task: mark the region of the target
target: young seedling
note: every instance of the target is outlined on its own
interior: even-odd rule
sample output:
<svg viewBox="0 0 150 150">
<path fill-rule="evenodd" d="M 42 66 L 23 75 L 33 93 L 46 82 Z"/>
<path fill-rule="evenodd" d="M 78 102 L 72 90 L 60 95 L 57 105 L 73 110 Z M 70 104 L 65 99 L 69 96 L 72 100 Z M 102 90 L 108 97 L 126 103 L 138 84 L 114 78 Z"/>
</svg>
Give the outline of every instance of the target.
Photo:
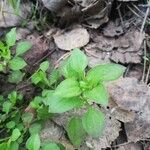
<svg viewBox="0 0 150 150">
<path fill-rule="evenodd" d="M 16 51 L 15 55 L 12 55 L 12 50 L 11 52 L 12 47 L 16 45 L 16 28 L 12 28 L 11 31 L 6 34 L 5 40 L 4 42 L 0 41 L 0 72 L 2 72 L 6 73 L 10 71 L 9 78 L 8 76 L 8 81 L 12 83 L 16 83 L 20 82 L 25 74 L 24 73 L 23 74 L 21 70 L 27 65 L 23 58 L 21 56 L 32 47 L 32 44 L 30 42 L 26 41 L 22 41 L 18 43 L 16 47 Z"/>
<path fill-rule="evenodd" d="M 81 144 L 86 134 L 87 133 L 95 138 L 99 137 L 102 133 L 104 126 L 105 122 L 105 118 L 104 114 L 93 106 L 94 103 L 99 104 L 103 107 L 108 106 L 108 93 L 105 86 L 105 82 L 118 79 L 123 73 L 126 68 L 118 64 L 110 63 L 112 64 L 107 64 L 99 65 L 86 72 L 86 69 L 88 64 L 88 60 L 85 54 L 80 50 L 76 48 L 71 52 L 71 56 L 64 62 L 62 64 L 60 68 L 62 74 L 65 79 L 57 86 L 55 90 L 49 92 L 51 93 L 47 95 L 47 100 L 43 100 L 45 104 L 49 106 L 49 112 L 54 113 L 63 113 L 72 109 L 77 108 L 87 108 L 87 111 L 80 117 L 74 117 L 68 122 L 67 129 L 68 135 L 72 143 L 77 147 Z"/>
</svg>

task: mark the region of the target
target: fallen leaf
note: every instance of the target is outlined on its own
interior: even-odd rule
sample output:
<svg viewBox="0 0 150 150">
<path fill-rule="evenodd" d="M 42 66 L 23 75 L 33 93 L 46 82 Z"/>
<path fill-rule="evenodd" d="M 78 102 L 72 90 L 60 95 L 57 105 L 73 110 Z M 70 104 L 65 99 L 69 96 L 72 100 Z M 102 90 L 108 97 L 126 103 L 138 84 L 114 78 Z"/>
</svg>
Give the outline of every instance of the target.
<svg viewBox="0 0 150 150">
<path fill-rule="evenodd" d="M 62 49 L 63 50 L 70 50 L 75 48 L 79 48 L 85 46 L 89 41 L 90 36 L 89 35 L 86 29 L 82 28 L 76 28 L 74 29 L 70 30 L 72 31 L 65 32 L 65 31 L 62 33 L 58 33 L 54 35 L 54 41 L 58 48 Z"/>
<path fill-rule="evenodd" d="M 20 11 L 19 10 L 19 15 L 17 15 L 15 14 L 15 10 L 13 8 L 9 3 L 8 5 L 8 1 L 1 1 L 0 4 L 1 11 L 0 16 L 0 27 L 6 27 L 4 28 L 10 27 L 17 26 L 21 25 L 23 19 L 26 19 L 29 14 L 30 14 L 31 10 L 31 5 L 33 4 L 29 3 L 21 3 L 19 7 Z"/>
<path fill-rule="evenodd" d="M 115 103 L 122 109 L 131 111 L 130 110 L 137 112 L 141 111 L 149 98 L 148 87 L 148 86 L 143 83 L 141 83 L 135 78 L 120 78 L 120 79 L 116 81 L 109 84 L 108 86 L 108 90 L 109 94 L 113 101 L 117 102 Z"/>
<path fill-rule="evenodd" d="M 118 35 L 118 37 L 117 38 L 104 36 L 102 33 L 95 33 L 92 30 L 91 37 L 93 41 L 94 42 L 91 42 L 84 47 L 84 48 L 87 52 L 87 53 L 90 58 L 90 64 L 93 64 L 90 66 L 94 66 L 101 62 L 107 62 L 108 60 L 112 60 L 117 63 L 136 63 L 141 63 L 143 52 L 142 47 L 141 49 L 144 38 L 144 34 L 142 34 L 137 30 L 131 28 L 131 29 L 126 32 L 126 33 L 122 35 Z M 138 38 L 136 41 L 135 38 L 138 37 Z"/>
<path fill-rule="evenodd" d="M 66 3 L 67 5 L 67 0 L 42 0 L 43 3 L 46 8 L 53 12 L 61 11 L 59 10 L 64 6 L 65 6 Z"/>
</svg>

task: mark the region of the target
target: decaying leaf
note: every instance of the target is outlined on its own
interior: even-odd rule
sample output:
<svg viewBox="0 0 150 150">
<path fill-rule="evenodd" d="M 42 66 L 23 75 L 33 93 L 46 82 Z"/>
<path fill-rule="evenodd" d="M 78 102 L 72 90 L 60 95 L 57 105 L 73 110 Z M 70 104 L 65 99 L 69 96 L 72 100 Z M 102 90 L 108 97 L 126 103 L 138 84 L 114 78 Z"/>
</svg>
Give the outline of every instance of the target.
<svg viewBox="0 0 150 150">
<path fill-rule="evenodd" d="M 135 78 L 120 78 L 120 79 L 114 82 L 109 85 L 108 84 L 108 89 L 110 96 L 116 103 L 121 109 L 127 110 L 131 110 L 137 112 L 141 111 L 145 105 L 148 99 L 149 99 L 148 86 L 143 83 L 139 83 L 137 79 Z"/>
<path fill-rule="evenodd" d="M 70 30 L 72 31 L 65 32 L 64 30 L 64 33 L 58 33 L 54 35 L 54 39 L 55 43 L 57 46 L 59 48 L 63 50 L 70 50 L 75 48 L 79 48 L 84 46 L 89 42 L 89 38 L 90 38 L 88 33 L 86 29 L 79 27 L 81 28 L 77 28 Z"/>
<path fill-rule="evenodd" d="M 60 128 L 62 127 L 56 125 L 56 124 L 49 120 L 45 123 L 43 130 L 42 128 L 42 130 L 40 134 L 41 141 L 43 142 L 48 141 L 53 142 L 60 143 L 66 147 L 66 150 L 74 150 L 74 148 L 65 137 L 63 128 Z"/>
<path fill-rule="evenodd" d="M 25 28 L 18 28 L 17 31 L 17 38 L 16 36 L 17 40 L 22 40 L 26 39 L 27 35 L 31 34 L 31 31 L 29 29 Z"/>
<path fill-rule="evenodd" d="M 57 12 L 58 11 L 64 6 L 65 6 L 65 5 L 67 2 L 67 0 L 42 0 L 43 3 L 46 8 L 53 12 Z"/>
<path fill-rule="evenodd" d="M 110 111 L 112 116 L 116 119 L 122 122 L 124 122 L 124 123 L 133 121 L 135 117 L 135 113 L 132 111 L 125 110 L 118 107 L 116 103 L 111 99 L 110 98 L 108 108 Z"/>
<path fill-rule="evenodd" d="M 27 36 L 27 38 L 28 41 L 31 41 L 32 46 L 33 44 L 32 48 L 33 49 L 31 49 L 25 53 L 24 58 L 26 61 L 30 66 L 34 66 L 35 64 L 36 63 L 44 56 L 50 51 L 49 48 L 49 47 L 48 43 L 44 42 L 43 39 L 39 38 L 41 37 L 37 35 L 31 35 L 33 34 Z"/>
<path fill-rule="evenodd" d="M 99 1 L 97 0 L 82 0 L 81 4 L 83 8 L 81 11 L 83 12 L 85 16 L 88 16 L 86 17 L 85 18 L 86 23 L 87 21 L 88 27 L 97 29 L 98 28 L 103 24 L 107 22 L 108 22 L 109 18 L 109 15 L 111 8 L 113 0 L 108 0 L 110 1 L 104 0 Z"/>
<path fill-rule="evenodd" d="M 127 123 L 126 122 L 125 127 L 127 135 L 128 141 L 132 141 L 134 142 L 138 141 L 142 139 L 145 139 L 150 137 L 150 116 L 149 118 L 150 114 L 150 101 L 149 101 L 150 99 L 148 98 L 145 104 L 142 108 L 140 112 L 138 112 L 133 122 Z M 150 98 L 150 87 L 148 92 L 149 96 Z"/>
<path fill-rule="evenodd" d="M 114 37 L 122 35 L 124 32 L 122 26 L 117 26 L 114 22 L 110 21 L 109 22 L 103 30 L 103 35 L 107 37 Z"/>
<path fill-rule="evenodd" d="M 24 19 L 26 19 L 29 14 L 30 14 L 31 10 L 31 3 L 26 3 L 22 4 L 22 2 L 19 8 L 20 9 L 19 11 L 19 15 L 17 15 L 15 14 L 15 10 L 13 8 L 9 3 L 8 5 L 8 1 L 1 1 L 0 4 L 1 11 L 0 14 L 0 27 L 5 27 L 5 28 L 9 27 L 18 26 L 21 24 L 22 17 Z"/>
<path fill-rule="evenodd" d="M 95 35 L 92 36 L 93 42 L 89 43 L 85 48 L 90 59 L 91 66 L 95 66 L 96 65 L 100 62 L 106 62 L 109 60 L 113 60 L 114 62 L 129 63 L 140 63 L 142 59 L 143 52 L 141 48 L 144 38 L 144 34 L 142 34 L 137 30 L 132 28 L 125 33 L 126 34 L 120 35 L 118 34 L 116 38 L 110 36 L 106 31 L 102 34 L 101 33 L 97 34 L 93 33 L 91 33 Z M 116 35 L 116 31 L 112 31 L 114 35 Z M 95 64 L 92 63 L 95 62 Z M 138 36 L 138 40 L 137 38 Z"/>
<path fill-rule="evenodd" d="M 120 146 L 119 147 L 117 150 L 142 150 L 142 144 L 140 143 L 127 143 L 127 144 Z"/>
</svg>

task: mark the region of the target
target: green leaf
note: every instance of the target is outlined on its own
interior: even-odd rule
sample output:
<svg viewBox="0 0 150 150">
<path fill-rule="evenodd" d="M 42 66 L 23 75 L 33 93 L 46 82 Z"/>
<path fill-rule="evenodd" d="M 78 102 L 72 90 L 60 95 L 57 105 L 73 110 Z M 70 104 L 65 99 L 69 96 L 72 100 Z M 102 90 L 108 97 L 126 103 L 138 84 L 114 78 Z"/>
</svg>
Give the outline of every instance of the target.
<svg viewBox="0 0 150 150">
<path fill-rule="evenodd" d="M 5 51 L 6 48 L 3 42 L 1 40 L 0 43 L 0 49 L 2 52 Z"/>
<path fill-rule="evenodd" d="M 114 63 L 110 64 L 99 65 L 91 69 L 87 74 L 87 79 L 90 83 L 94 84 L 94 85 L 99 83 L 101 81 L 109 81 L 118 79 L 122 74 L 123 76 L 124 70 L 125 72 L 125 67 L 121 65 L 117 64 L 112 64 Z"/>
<path fill-rule="evenodd" d="M 41 63 L 39 68 L 44 72 L 47 71 L 48 67 L 49 69 L 49 61 L 45 61 Z"/>
<path fill-rule="evenodd" d="M 24 53 L 30 49 L 31 49 L 32 45 L 30 42 L 26 41 L 21 41 L 23 42 L 19 42 L 16 48 L 16 56 L 24 54 Z"/>
<path fill-rule="evenodd" d="M 64 61 L 61 65 L 61 68 L 60 69 L 62 73 L 62 75 L 66 77 L 67 78 L 73 78 L 71 77 L 79 78 L 83 77 L 84 73 L 84 69 L 87 67 L 88 61 L 85 54 L 83 52 L 76 48 L 76 49 L 73 50 L 70 57 Z"/>
<path fill-rule="evenodd" d="M 22 81 L 23 77 L 24 77 L 25 73 L 23 73 L 19 70 L 15 71 L 11 71 L 13 72 L 10 74 L 9 73 L 8 80 L 10 83 L 16 83 L 17 84 Z"/>
<path fill-rule="evenodd" d="M 9 121 L 6 125 L 7 128 L 10 129 L 14 128 L 15 126 L 16 125 L 14 121 Z"/>
<path fill-rule="evenodd" d="M 70 64 L 71 68 L 79 74 L 79 76 L 83 77 L 85 68 L 86 68 L 88 64 L 88 60 L 86 56 L 80 49 L 76 48 L 71 52 L 70 60 Z"/>
<path fill-rule="evenodd" d="M 17 100 L 17 93 L 18 92 L 15 91 L 11 92 L 8 96 L 8 98 L 12 104 L 15 104 Z"/>
<path fill-rule="evenodd" d="M 77 97 L 67 98 L 62 98 L 54 96 L 50 96 L 52 97 L 47 98 L 47 101 L 45 101 L 45 104 L 49 106 L 49 112 L 52 113 L 63 113 L 72 109 L 75 108 L 79 107 L 83 105 L 83 103 L 81 99 Z"/>
<path fill-rule="evenodd" d="M 7 143 L 3 142 L 5 143 L 1 143 L 0 146 L 0 150 L 7 150 Z"/>
<path fill-rule="evenodd" d="M 103 130 L 104 126 L 105 118 L 104 119 L 104 114 L 101 112 L 92 108 L 88 108 L 90 109 L 83 115 L 82 120 L 83 127 L 88 134 L 96 138 L 100 136 Z"/>
<path fill-rule="evenodd" d="M 25 112 L 22 116 L 22 119 L 24 123 L 31 123 L 31 122 L 33 118 L 33 114 L 29 112 Z"/>
<path fill-rule="evenodd" d="M 37 109 L 41 107 L 40 105 L 42 101 L 42 97 L 38 96 L 37 96 L 34 98 L 35 99 L 30 102 L 30 107 L 35 108 L 33 109 Z"/>
<path fill-rule="evenodd" d="M 40 138 L 38 134 L 33 134 L 33 136 L 32 134 L 28 140 L 27 140 L 26 144 L 26 148 L 29 150 L 39 150 L 40 148 L 41 143 Z"/>
<path fill-rule="evenodd" d="M 80 95 L 82 91 L 81 90 L 79 86 L 79 83 L 73 78 L 69 78 L 71 79 L 67 79 L 61 82 L 57 87 L 55 91 L 55 94 L 61 97 L 67 97 L 65 98 L 69 97 L 72 97 Z"/>
<path fill-rule="evenodd" d="M 12 141 L 8 150 L 19 150 L 19 145 L 15 140 L 13 143 Z"/>
<path fill-rule="evenodd" d="M 12 107 L 12 103 L 8 101 L 5 101 L 3 104 L 3 112 L 7 113 L 8 114 Z"/>
<path fill-rule="evenodd" d="M 15 128 L 12 133 L 11 137 L 11 141 L 16 141 L 21 135 L 21 131 L 20 133 L 19 129 Z"/>
<path fill-rule="evenodd" d="M 10 59 L 9 65 L 10 69 L 14 70 L 15 71 L 19 70 L 24 68 L 27 64 L 23 59 L 19 57 L 17 57 L 13 58 L 11 61 Z"/>
<path fill-rule="evenodd" d="M 72 118 L 69 122 L 67 126 L 67 131 L 69 138 L 73 144 L 74 145 L 77 147 L 79 147 L 83 141 L 86 135 L 85 129 L 84 131 L 82 124 L 82 120 L 78 117 L 74 117 L 76 118 Z"/>
<path fill-rule="evenodd" d="M 47 107 L 45 106 L 40 107 L 37 111 L 37 115 L 38 119 L 42 120 L 46 120 L 52 117 L 53 115 L 49 113 L 48 109 L 48 105 Z"/>
<path fill-rule="evenodd" d="M 8 46 L 9 47 L 14 46 L 16 42 L 16 28 L 12 28 L 9 33 L 6 34 L 6 42 Z"/>
<path fill-rule="evenodd" d="M 77 78 L 78 78 L 78 76 L 77 72 L 76 72 L 71 68 L 70 63 L 70 58 L 67 59 L 61 64 L 60 71 L 62 75 L 66 78 L 74 78 L 72 77 Z"/>
<path fill-rule="evenodd" d="M 53 143 L 44 143 L 41 150 L 60 150 L 60 149 L 57 144 Z"/>
<path fill-rule="evenodd" d="M 7 47 L 2 51 L 1 56 L 2 57 L 7 60 L 10 60 L 11 58 L 11 53 L 9 48 Z"/>
<path fill-rule="evenodd" d="M 108 93 L 106 88 L 101 84 L 91 90 L 89 91 L 85 91 L 84 94 L 85 98 L 88 99 L 89 102 L 94 102 L 102 105 L 103 106 L 107 106 L 108 104 Z"/>
<path fill-rule="evenodd" d="M 42 128 L 40 123 L 35 123 L 31 125 L 29 129 L 29 131 L 31 135 L 36 134 L 37 134 L 41 131 L 41 127 Z"/>
<path fill-rule="evenodd" d="M 56 69 L 54 69 L 51 73 L 49 77 L 49 84 L 52 85 L 58 81 L 60 77 L 60 74 L 58 70 Z"/>
<path fill-rule="evenodd" d="M 40 70 L 40 71 L 34 73 L 31 78 L 33 84 L 34 83 L 36 85 L 40 83 L 47 85 L 49 85 L 49 82 L 46 76 L 46 73 Z"/>
</svg>

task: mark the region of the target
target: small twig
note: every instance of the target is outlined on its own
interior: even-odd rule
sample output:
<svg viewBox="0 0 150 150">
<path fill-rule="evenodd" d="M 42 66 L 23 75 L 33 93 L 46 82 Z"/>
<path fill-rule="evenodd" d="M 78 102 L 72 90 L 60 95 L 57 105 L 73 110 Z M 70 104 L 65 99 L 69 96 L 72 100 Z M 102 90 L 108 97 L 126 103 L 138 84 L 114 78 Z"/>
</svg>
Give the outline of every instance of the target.
<svg viewBox="0 0 150 150">
<path fill-rule="evenodd" d="M 134 14 L 138 17 L 141 18 L 143 18 L 141 16 L 134 11 L 131 7 L 127 5 L 128 9 Z"/>
<path fill-rule="evenodd" d="M 143 24 L 142 24 L 140 32 L 142 33 L 143 32 L 146 21 L 150 10 L 149 6 L 146 11 L 145 18 L 144 16 Z"/>
<path fill-rule="evenodd" d="M 48 53 L 35 63 L 32 65 L 35 66 L 37 65 L 45 59 L 49 57 L 51 54 L 55 52 L 55 49 L 48 52 Z"/>
<path fill-rule="evenodd" d="M 117 9 L 121 22 L 123 28 L 124 24 L 124 23 L 122 15 L 120 10 L 121 4 L 117 7 Z"/>
<path fill-rule="evenodd" d="M 114 148 L 127 145 L 128 144 L 133 143 L 131 142 L 125 142 L 125 143 L 112 146 Z"/>
<path fill-rule="evenodd" d="M 60 61 L 65 59 L 69 57 L 70 56 L 70 52 L 68 52 L 66 53 L 58 59 L 56 63 L 55 62 L 55 67 L 53 68 L 58 68 L 59 66 Z"/>
<path fill-rule="evenodd" d="M 90 51 L 85 48 L 84 47 L 85 52 L 96 58 L 98 58 L 100 57 L 96 55 Z"/>
<path fill-rule="evenodd" d="M 145 16 L 145 13 L 139 9 L 136 5 L 132 4 L 132 6 L 144 16 Z M 149 20 L 150 22 L 150 20 L 147 16 L 147 20 Z"/>
<path fill-rule="evenodd" d="M 142 82 L 144 82 L 145 75 L 146 69 L 146 59 L 144 59 L 144 67 L 142 77 Z M 146 57 L 147 50 L 146 47 L 146 41 L 144 39 L 144 57 Z"/>
<path fill-rule="evenodd" d="M 150 73 L 150 63 L 149 65 L 146 78 L 145 83 L 146 84 L 148 84 L 148 81 Z"/>
</svg>

